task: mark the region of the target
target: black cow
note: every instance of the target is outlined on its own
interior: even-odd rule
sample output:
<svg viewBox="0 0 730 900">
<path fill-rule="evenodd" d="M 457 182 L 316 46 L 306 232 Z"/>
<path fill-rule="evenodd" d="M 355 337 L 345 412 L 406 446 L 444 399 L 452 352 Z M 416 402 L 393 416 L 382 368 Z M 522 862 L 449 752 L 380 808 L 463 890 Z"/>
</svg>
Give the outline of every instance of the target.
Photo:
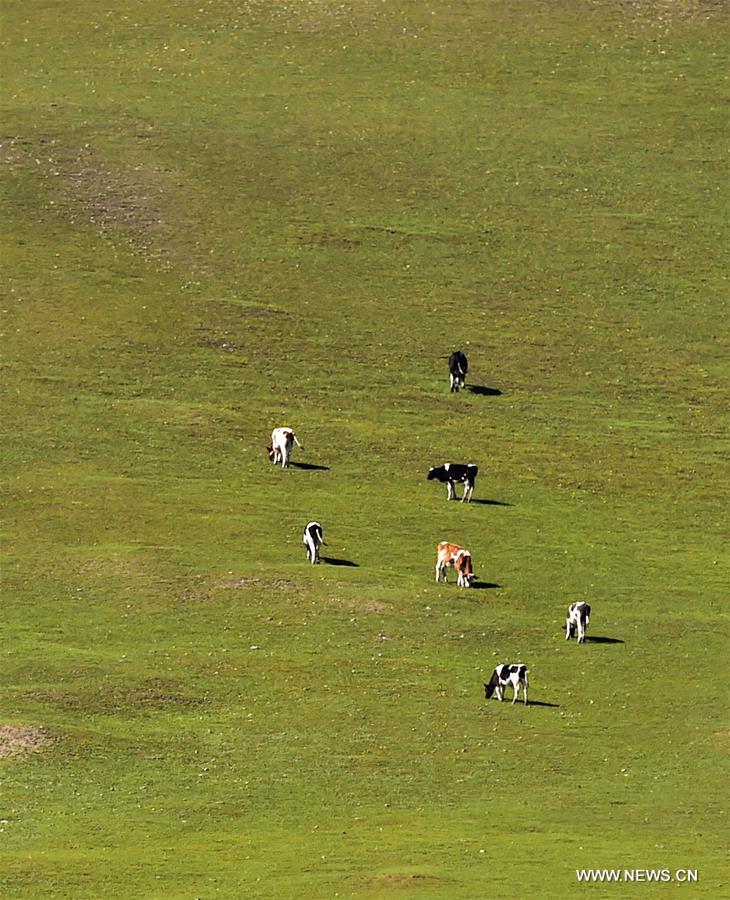
<svg viewBox="0 0 730 900">
<path fill-rule="evenodd" d="M 470 502 L 472 497 L 479 466 L 472 464 L 459 464 L 447 463 L 441 466 L 430 468 L 427 476 L 428 480 L 437 480 L 441 483 L 447 483 L 447 500 L 456 499 L 455 490 L 455 483 L 464 483 L 464 493 L 461 502 Z"/>
<path fill-rule="evenodd" d="M 465 379 L 468 369 L 468 362 L 467 358 L 461 350 L 452 352 L 449 358 L 450 384 L 450 392 L 458 392 L 459 388 L 464 388 L 465 384 Z"/>
<path fill-rule="evenodd" d="M 504 698 L 504 689 L 510 683 L 514 690 L 513 705 L 517 699 L 520 684 L 523 686 L 523 695 L 524 703 L 528 704 L 528 671 L 525 664 L 501 664 L 496 667 L 492 675 L 489 683 L 484 685 L 485 689 L 485 698 L 490 699 L 495 692 L 500 703 Z"/>
</svg>

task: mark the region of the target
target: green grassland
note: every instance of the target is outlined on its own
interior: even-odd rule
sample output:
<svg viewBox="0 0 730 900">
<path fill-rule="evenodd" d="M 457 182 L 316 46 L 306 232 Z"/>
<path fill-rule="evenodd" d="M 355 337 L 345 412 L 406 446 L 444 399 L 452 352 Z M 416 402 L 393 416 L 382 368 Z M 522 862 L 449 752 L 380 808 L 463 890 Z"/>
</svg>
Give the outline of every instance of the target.
<svg viewBox="0 0 730 900">
<path fill-rule="evenodd" d="M 727 193 L 728 7 L 700 0 L 433 0 L 5 1 L 3 15 L 3 278 L 5 437 L 1 861 L 5 897 L 411 897 L 434 898 L 726 896 L 727 709 L 728 465 Z M 578 885 L 576 867 L 697 868 L 696 885 Z M 435 546 L 444 538 L 469 546 L 483 590 L 434 584 Z M 482 683 L 505 660 L 529 664 L 532 705 L 484 703 Z M 427 467 L 450 459 L 480 464 L 475 504 L 446 504 L 444 487 L 425 481 Z M 264 448 L 273 426 L 293 425 L 304 446 L 287 472 L 269 465 Z M 593 603 L 593 643 L 564 642 L 564 609 L 578 597 Z M 307 567 L 300 531 L 312 517 L 324 523 L 327 557 L 356 564 Z M 490 390 L 449 395 L 446 355 L 458 346 L 470 355 L 470 384 Z"/>
</svg>

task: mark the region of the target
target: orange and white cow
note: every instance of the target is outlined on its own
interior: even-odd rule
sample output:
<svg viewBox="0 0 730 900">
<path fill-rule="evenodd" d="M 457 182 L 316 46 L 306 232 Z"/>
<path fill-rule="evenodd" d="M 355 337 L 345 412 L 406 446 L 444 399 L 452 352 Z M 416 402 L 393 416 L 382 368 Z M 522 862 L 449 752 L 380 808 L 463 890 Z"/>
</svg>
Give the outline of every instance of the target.
<svg viewBox="0 0 730 900">
<path fill-rule="evenodd" d="M 447 582 L 447 568 L 454 567 L 457 573 L 457 585 L 461 587 L 470 587 L 475 578 L 473 570 L 472 558 L 470 552 L 456 544 L 446 541 L 442 541 L 437 546 L 436 583 L 442 579 Z"/>
</svg>

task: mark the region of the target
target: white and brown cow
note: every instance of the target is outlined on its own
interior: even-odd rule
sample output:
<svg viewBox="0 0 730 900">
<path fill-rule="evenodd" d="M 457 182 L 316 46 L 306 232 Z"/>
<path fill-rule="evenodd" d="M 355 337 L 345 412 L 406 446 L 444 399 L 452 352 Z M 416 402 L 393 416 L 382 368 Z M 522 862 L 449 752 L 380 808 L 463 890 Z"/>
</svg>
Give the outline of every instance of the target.
<svg viewBox="0 0 730 900">
<path fill-rule="evenodd" d="M 289 463 L 292 448 L 294 444 L 301 446 L 293 430 L 287 426 L 273 429 L 271 436 L 271 445 L 267 446 L 268 455 L 270 460 L 276 464 L 281 464 L 282 468 L 287 468 Z"/>
<path fill-rule="evenodd" d="M 469 551 L 458 545 L 447 541 L 441 541 L 437 547 L 436 582 L 447 581 L 447 571 L 448 567 L 454 567 L 457 573 L 457 585 L 461 587 L 470 587 L 475 578 L 471 555 Z"/>
<path fill-rule="evenodd" d="M 586 601 L 578 601 L 570 604 L 567 612 L 566 623 L 566 640 L 571 639 L 577 631 L 577 643 L 585 642 L 590 619 L 591 607 Z"/>
<path fill-rule="evenodd" d="M 525 664 L 501 664 L 496 667 L 492 675 L 489 683 L 485 684 L 485 697 L 488 701 L 495 694 L 500 703 L 504 698 L 504 692 L 507 685 L 511 685 L 514 693 L 512 703 L 516 703 L 520 685 L 523 687 L 523 698 L 526 706 L 528 702 L 528 671 Z"/>
</svg>

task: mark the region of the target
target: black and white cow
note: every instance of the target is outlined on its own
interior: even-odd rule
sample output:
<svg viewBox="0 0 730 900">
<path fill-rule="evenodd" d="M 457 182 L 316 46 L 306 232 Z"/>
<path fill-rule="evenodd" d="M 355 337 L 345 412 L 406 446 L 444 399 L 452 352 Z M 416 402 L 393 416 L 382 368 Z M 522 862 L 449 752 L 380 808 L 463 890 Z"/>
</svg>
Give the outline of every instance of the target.
<svg viewBox="0 0 730 900">
<path fill-rule="evenodd" d="M 468 362 L 467 358 L 461 350 L 452 352 L 449 358 L 450 388 L 450 392 L 458 392 L 459 388 L 464 388 L 465 384 L 465 379 L 468 369 Z"/>
<path fill-rule="evenodd" d="M 306 548 L 308 561 L 313 565 L 320 562 L 320 547 L 326 544 L 323 539 L 323 532 L 322 527 L 318 522 L 312 521 L 306 525 L 303 535 L 303 542 Z"/>
<path fill-rule="evenodd" d="M 577 631 L 577 643 L 585 642 L 587 632 L 590 620 L 591 607 L 586 601 L 578 601 L 571 604 L 568 609 L 566 620 L 566 640 L 571 639 Z"/>
<path fill-rule="evenodd" d="M 512 685 L 514 693 L 512 704 L 516 702 L 520 686 L 522 684 L 524 704 L 528 704 L 528 671 L 525 664 L 501 664 L 496 667 L 492 675 L 489 683 L 484 685 L 485 689 L 485 698 L 490 699 L 494 693 L 500 702 L 504 700 L 504 691 L 508 683 Z"/>
<path fill-rule="evenodd" d="M 460 483 L 464 485 L 464 492 L 461 502 L 470 502 L 472 497 L 478 472 L 478 466 L 474 464 L 461 464 L 447 463 L 437 467 L 430 467 L 427 477 L 428 480 L 437 480 L 441 483 L 447 483 L 447 500 L 456 499 L 455 490 L 455 484 Z"/>
</svg>

